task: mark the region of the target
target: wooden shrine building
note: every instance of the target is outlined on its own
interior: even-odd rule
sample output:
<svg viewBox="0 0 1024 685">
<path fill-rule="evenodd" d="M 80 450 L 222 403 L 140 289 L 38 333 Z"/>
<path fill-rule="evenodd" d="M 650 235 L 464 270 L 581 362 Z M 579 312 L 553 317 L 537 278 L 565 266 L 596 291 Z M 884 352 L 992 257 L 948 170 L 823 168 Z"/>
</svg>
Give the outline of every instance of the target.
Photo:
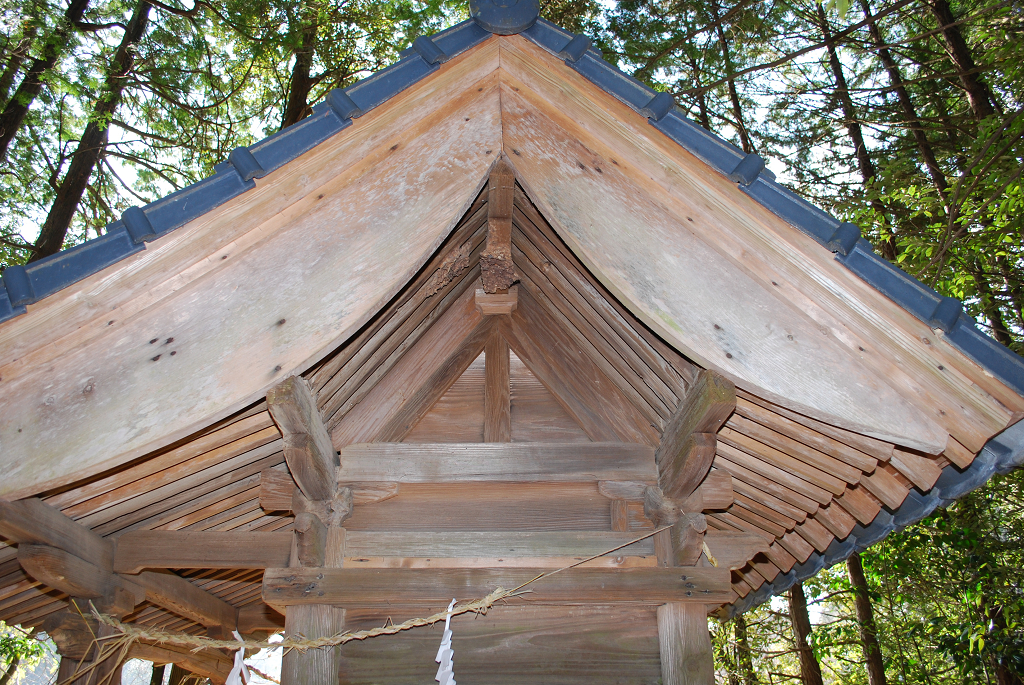
<svg viewBox="0 0 1024 685">
<path fill-rule="evenodd" d="M 943 298 L 875 255 L 854 226 L 838 222 L 778 185 L 757 155 L 746 155 L 687 120 L 673 102 L 608 65 L 586 39 L 537 18 L 536 2 L 479 0 L 469 21 L 415 43 L 398 63 L 344 90 L 333 90 L 307 119 L 249 148 L 240 148 L 207 180 L 124 214 L 102 237 L 38 262 L 4 271 L 0 299 L 0 620 L 48 631 L 61 650 L 63 680 L 95 656 L 90 637 L 115 630 L 95 623 L 84 600 L 127 623 L 192 634 L 326 636 L 443 611 L 452 597 L 470 601 L 622 545 L 620 549 L 534 583 L 525 596 L 453 620 L 456 677 L 460 683 L 712 683 L 714 678 L 706 615 L 742 612 L 1024 461 L 1024 361 L 980 333 L 957 300 Z M 430 683 L 441 631 L 437 626 L 284 656 L 284 684 Z M 233 657 L 141 642 L 130 653 L 223 682 Z M 115 666 L 99 664 L 92 682 Z"/>
</svg>

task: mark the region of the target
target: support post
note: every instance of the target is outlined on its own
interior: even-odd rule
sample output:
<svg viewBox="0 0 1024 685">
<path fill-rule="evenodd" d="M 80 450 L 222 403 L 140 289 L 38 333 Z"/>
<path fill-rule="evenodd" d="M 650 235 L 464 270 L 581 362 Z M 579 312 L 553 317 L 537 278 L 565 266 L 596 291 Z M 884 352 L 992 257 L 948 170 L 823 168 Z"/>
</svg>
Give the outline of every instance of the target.
<svg viewBox="0 0 1024 685">
<path fill-rule="evenodd" d="M 304 650 L 292 649 L 284 654 L 282 661 L 281 681 L 282 685 L 339 685 L 342 661 L 340 646 Z M 343 630 L 345 619 L 345 610 L 334 606 L 316 604 L 318 605 L 295 605 L 286 607 L 285 633 L 288 638 L 304 638 L 309 639 L 334 635 Z"/>
<path fill-rule="evenodd" d="M 91 617 L 89 603 L 84 600 L 71 600 L 72 608 L 49 616 L 41 627 L 53 640 L 61 657 L 56 685 L 120 685 L 121 652 L 117 651 L 101 660 L 98 644 L 102 646 L 102 638 L 114 635 L 116 631 L 109 626 L 100 623 Z"/>
<path fill-rule="evenodd" d="M 695 603 L 672 603 L 658 607 L 657 616 L 663 685 L 715 685 L 712 644 L 707 624 L 706 609 L 704 605 Z"/>
</svg>

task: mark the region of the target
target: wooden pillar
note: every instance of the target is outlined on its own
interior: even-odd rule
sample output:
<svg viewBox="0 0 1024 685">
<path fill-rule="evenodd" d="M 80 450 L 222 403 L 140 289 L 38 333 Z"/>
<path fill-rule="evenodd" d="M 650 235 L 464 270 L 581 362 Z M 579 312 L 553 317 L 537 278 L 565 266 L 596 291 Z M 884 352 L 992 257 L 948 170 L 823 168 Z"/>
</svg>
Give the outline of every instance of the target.
<svg viewBox="0 0 1024 685">
<path fill-rule="evenodd" d="M 295 649 L 287 651 L 282 657 L 281 685 L 337 685 L 340 681 L 341 663 L 341 647 L 325 647 L 303 651 Z M 285 635 L 289 638 L 313 638 L 334 635 L 343 630 L 346 610 L 328 605 L 293 605 L 286 608 Z"/>
<path fill-rule="evenodd" d="M 657 615 L 663 685 L 715 685 L 712 645 L 707 623 L 706 608 L 702 603 L 672 603 L 658 607 Z"/>
<path fill-rule="evenodd" d="M 48 633 L 57 645 L 60 658 L 56 685 L 120 685 L 120 673 L 122 665 L 119 652 L 93 666 L 98 655 L 98 651 L 92 644 L 92 630 L 98 638 L 115 634 L 115 630 L 108 626 L 94 622 L 87 628 L 86 623 L 77 613 L 64 612 L 68 614 L 63 622 L 66 627 L 52 627 Z"/>
</svg>

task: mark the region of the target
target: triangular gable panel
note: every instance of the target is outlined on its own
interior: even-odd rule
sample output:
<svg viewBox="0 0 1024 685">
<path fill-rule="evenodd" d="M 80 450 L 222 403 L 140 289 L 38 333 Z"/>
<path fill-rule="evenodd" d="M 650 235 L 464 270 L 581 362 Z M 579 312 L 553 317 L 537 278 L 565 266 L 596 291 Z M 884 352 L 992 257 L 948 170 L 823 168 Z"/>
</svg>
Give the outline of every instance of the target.
<svg viewBox="0 0 1024 685">
<path fill-rule="evenodd" d="M 404 442 L 438 443 L 443 442 L 484 442 L 485 364 L 485 353 L 479 356 L 405 437 Z M 510 379 L 511 441 L 516 442 L 586 442 L 590 439 L 548 390 L 515 354 L 510 353 Z"/>
</svg>

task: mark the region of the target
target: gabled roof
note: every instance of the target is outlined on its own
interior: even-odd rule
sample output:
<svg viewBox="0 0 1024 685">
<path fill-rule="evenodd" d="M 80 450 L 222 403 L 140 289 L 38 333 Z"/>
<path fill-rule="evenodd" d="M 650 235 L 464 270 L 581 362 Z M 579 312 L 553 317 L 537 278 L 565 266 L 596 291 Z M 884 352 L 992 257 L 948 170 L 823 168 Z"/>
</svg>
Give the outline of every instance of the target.
<svg viewBox="0 0 1024 685">
<path fill-rule="evenodd" d="M 875 255 L 856 228 L 827 216 L 775 182 L 759 157 L 745 154 L 687 120 L 666 94 L 658 94 L 605 62 L 585 37 L 572 35 L 543 20 L 492 22 L 507 38 L 492 37 L 477 18 L 431 37 L 420 37 L 400 62 L 344 90 L 332 91 L 307 119 L 252 147 L 237 149 L 213 177 L 125 215 L 102 237 L 25 267 L 5 270 L 0 301 L 0 363 L 5 391 L 0 398 L 0 435 L 7 477 L 0 496 L 24 496 L 129 463 L 250 405 L 283 377 L 313 369 L 355 336 L 422 272 L 477 197 L 492 163 L 502 149 L 515 166 L 525 192 L 583 266 L 636 317 L 692 362 L 727 374 L 753 396 L 788 410 L 949 461 L 932 488 L 911 488 L 902 504 L 885 509 L 733 605 L 744 609 L 866 546 L 1024 460 L 1024 424 L 1012 424 L 1024 406 L 1024 361 L 979 332 L 956 299 L 944 298 Z M 731 317 L 729 303 L 744 303 Z"/>
</svg>

